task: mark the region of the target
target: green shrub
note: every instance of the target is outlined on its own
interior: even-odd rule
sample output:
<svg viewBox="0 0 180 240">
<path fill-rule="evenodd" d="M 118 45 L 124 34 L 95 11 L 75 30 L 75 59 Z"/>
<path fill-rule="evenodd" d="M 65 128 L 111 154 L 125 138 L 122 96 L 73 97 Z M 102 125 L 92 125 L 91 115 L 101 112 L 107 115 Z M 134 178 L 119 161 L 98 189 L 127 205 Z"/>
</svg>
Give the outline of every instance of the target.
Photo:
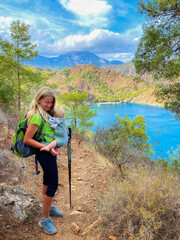
<svg viewBox="0 0 180 240">
<path fill-rule="evenodd" d="M 150 143 L 148 143 L 149 139 L 146 132 L 145 121 L 143 116 L 137 116 L 132 120 L 126 116 L 124 118 L 120 118 L 117 114 L 117 121 L 111 124 L 107 127 L 102 127 L 97 129 L 97 133 L 95 136 L 95 143 L 96 149 L 106 157 L 117 166 L 118 166 L 121 171 L 122 165 L 135 162 L 136 163 L 142 160 L 149 159 L 148 155 L 152 152 Z"/>
<path fill-rule="evenodd" d="M 172 147 L 170 152 L 169 150 L 168 152 L 169 158 L 169 162 L 172 168 L 179 172 L 180 174 L 180 145 L 177 145 L 177 147 L 174 151 Z"/>
<path fill-rule="evenodd" d="M 155 165 L 163 167 L 163 168 L 169 170 L 167 171 L 172 171 L 178 174 L 180 174 L 180 145 L 177 145 L 177 148 L 175 149 L 174 150 L 172 146 L 171 148 L 171 152 L 170 150 L 167 152 L 169 157 L 169 159 L 159 159 L 153 163 Z"/>
</svg>

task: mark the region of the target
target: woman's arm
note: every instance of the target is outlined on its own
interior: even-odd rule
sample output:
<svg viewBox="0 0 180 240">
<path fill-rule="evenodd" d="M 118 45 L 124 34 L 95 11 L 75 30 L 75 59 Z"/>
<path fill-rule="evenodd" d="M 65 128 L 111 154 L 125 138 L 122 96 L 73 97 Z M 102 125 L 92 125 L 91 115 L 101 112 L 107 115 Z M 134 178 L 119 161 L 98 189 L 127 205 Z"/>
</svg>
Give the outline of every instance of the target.
<svg viewBox="0 0 180 240">
<path fill-rule="evenodd" d="M 29 124 L 24 137 L 24 141 L 22 141 L 26 144 L 36 148 L 41 148 L 45 146 L 45 145 L 33 139 L 33 137 L 37 131 L 38 127 L 38 125 L 34 124 Z"/>
<path fill-rule="evenodd" d="M 31 146 L 35 148 L 39 148 L 39 149 L 43 147 L 45 147 L 45 145 L 33 139 L 33 137 L 37 131 L 38 127 L 38 125 L 34 124 L 29 124 L 24 137 L 24 141 L 22 141 L 26 144 Z M 52 155 L 57 156 L 59 153 L 59 149 L 56 150 L 52 149 L 51 148 L 50 152 Z"/>
</svg>

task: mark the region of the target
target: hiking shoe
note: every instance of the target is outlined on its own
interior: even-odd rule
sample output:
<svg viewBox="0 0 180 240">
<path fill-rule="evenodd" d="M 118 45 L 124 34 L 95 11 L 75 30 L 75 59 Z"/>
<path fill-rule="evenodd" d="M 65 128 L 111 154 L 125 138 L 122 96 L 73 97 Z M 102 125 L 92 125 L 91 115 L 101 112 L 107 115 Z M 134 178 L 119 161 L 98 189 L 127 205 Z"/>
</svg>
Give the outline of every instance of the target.
<svg viewBox="0 0 180 240">
<path fill-rule="evenodd" d="M 44 220 L 43 219 L 42 217 L 39 223 L 39 226 L 43 228 L 45 231 L 45 233 L 50 234 L 55 234 L 57 231 L 55 227 L 52 223 L 53 222 L 50 217 Z"/>
<path fill-rule="evenodd" d="M 52 204 L 50 211 L 50 215 L 53 216 L 59 217 L 63 217 L 63 214 L 60 210 L 56 209 L 57 208 L 53 205 Z"/>
</svg>

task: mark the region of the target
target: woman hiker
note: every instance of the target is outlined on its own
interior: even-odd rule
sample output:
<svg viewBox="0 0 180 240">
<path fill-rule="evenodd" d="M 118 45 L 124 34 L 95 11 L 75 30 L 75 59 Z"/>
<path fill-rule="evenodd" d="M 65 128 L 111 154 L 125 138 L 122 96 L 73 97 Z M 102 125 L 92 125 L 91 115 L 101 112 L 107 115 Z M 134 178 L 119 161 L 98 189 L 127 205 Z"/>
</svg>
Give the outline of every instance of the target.
<svg viewBox="0 0 180 240">
<path fill-rule="evenodd" d="M 55 139 L 53 137 L 49 137 L 54 135 L 54 132 L 48 121 L 47 115 L 53 116 L 54 112 L 56 98 L 55 97 L 55 92 L 51 88 L 47 87 L 42 87 L 37 93 L 30 105 L 30 108 L 27 115 L 28 123 L 28 127 L 24 137 L 24 143 L 38 149 L 36 155 L 37 159 L 41 166 L 43 170 L 43 214 L 39 224 L 45 231 L 48 234 L 55 234 L 57 231 L 54 225 L 50 216 L 54 216 L 61 217 L 63 216 L 62 212 L 56 209 L 55 205 L 52 205 L 54 197 L 58 187 L 58 175 L 57 160 L 57 156 L 59 153 L 59 148 L 56 149 L 52 148 L 48 151 L 40 151 L 41 148 L 45 147 L 44 142 L 38 142 L 32 138 L 41 127 L 41 124 L 45 121 L 42 132 L 48 145 L 50 143 Z"/>
</svg>

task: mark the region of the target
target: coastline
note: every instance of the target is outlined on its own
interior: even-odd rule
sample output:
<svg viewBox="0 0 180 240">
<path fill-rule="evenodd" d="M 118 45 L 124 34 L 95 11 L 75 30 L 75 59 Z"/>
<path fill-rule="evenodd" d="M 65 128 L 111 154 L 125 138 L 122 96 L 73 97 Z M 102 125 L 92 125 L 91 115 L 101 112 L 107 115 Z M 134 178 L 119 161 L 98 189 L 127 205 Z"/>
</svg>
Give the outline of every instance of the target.
<svg viewBox="0 0 180 240">
<path fill-rule="evenodd" d="M 87 103 L 91 106 L 96 105 L 100 106 L 99 105 L 113 104 L 113 105 L 117 104 L 121 104 L 126 103 L 124 104 L 128 103 L 133 104 L 145 105 L 149 105 L 151 106 L 164 108 L 163 104 L 158 103 L 156 102 L 157 103 L 152 103 L 137 101 L 131 101 L 127 100 L 129 101 L 114 102 L 105 102 L 91 103 Z"/>
</svg>

